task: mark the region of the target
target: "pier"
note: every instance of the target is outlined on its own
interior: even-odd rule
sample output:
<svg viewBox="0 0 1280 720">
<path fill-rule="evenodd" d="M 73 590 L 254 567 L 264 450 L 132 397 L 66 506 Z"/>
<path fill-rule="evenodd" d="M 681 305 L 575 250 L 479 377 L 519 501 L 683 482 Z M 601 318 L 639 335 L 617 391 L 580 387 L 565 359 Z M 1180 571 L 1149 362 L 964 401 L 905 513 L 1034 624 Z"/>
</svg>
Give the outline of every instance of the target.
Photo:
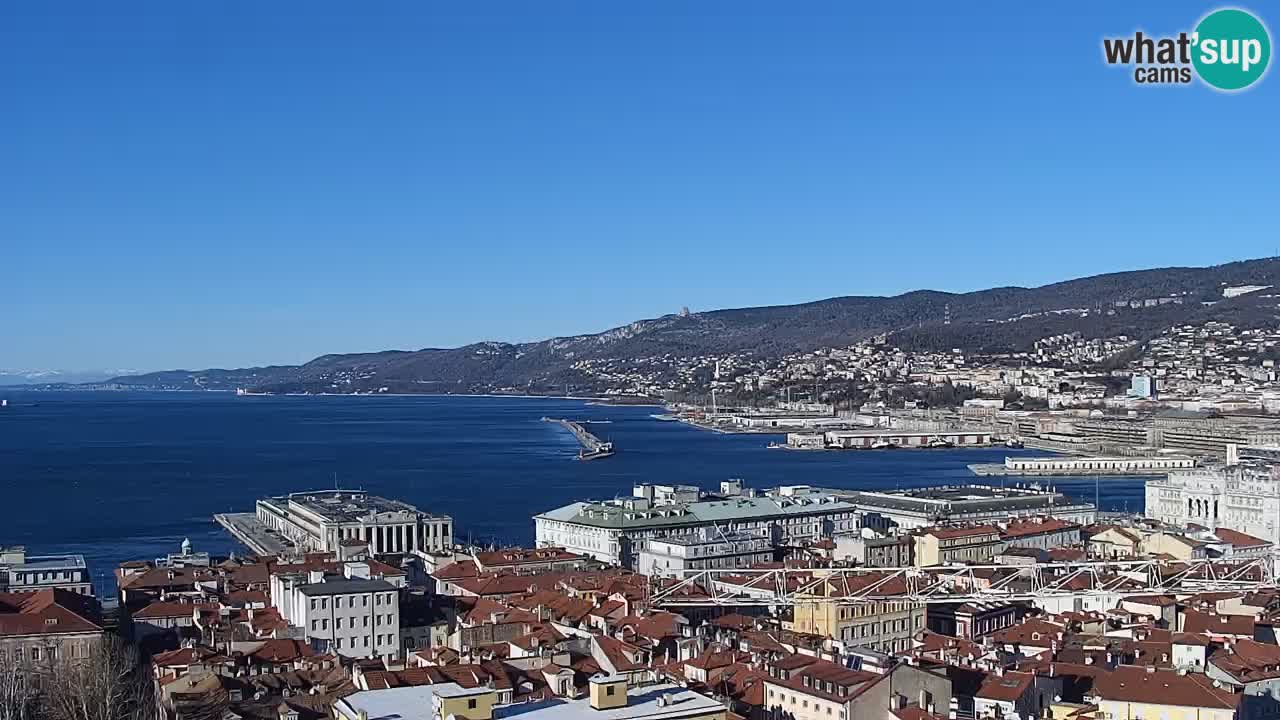
<svg viewBox="0 0 1280 720">
<path fill-rule="evenodd" d="M 269 530 L 252 511 L 241 513 L 222 513 L 214 515 L 214 520 L 241 543 L 256 554 L 266 556 L 277 556 L 293 549 L 293 545 L 280 535 Z"/>
<path fill-rule="evenodd" d="M 603 441 L 586 429 L 583 423 L 569 420 L 544 417 L 544 421 L 558 424 L 572 432 L 582 447 L 578 455 L 579 460 L 590 460 L 608 457 L 614 454 L 613 442 Z"/>
</svg>

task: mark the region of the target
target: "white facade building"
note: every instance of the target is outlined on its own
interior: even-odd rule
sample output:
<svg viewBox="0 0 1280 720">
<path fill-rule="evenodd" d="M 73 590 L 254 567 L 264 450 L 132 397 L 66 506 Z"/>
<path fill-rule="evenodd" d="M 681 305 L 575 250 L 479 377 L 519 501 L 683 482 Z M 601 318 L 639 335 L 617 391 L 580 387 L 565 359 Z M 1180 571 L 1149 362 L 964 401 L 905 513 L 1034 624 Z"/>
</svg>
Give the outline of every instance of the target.
<svg viewBox="0 0 1280 720">
<path fill-rule="evenodd" d="M 638 570 L 644 574 L 661 575 L 677 574 L 690 570 L 733 568 L 743 568 L 773 560 L 773 546 L 768 536 L 745 533 L 724 534 L 704 531 L 695 535 L 649 539 L 639 554 Z"/>
<path fill-rule="evenodd" d="M 1227 528 L 1280 545 L 1280 465 L 1264 461 L 1250 460 L 1237 464 L 1171 472 L 1167 478 L 1151 478 L 1146 483 L 1146 513 L 1149 517 L 1180 528 L 1191 523 L 1211 529 Z"/>
<path fill-rule="evenodd" d="M 787 486 L 757 497 L 738 496 L 665 504 L 658 504 L 643 496 L 606 501 L 578 502 L 534 516 L 536 539 L 538 547 L 553 546 L 632 569 L 637 567 L 639 555 L 650 539 L 695 536 L 703 532 L 745 533 L 766 537 L 774 549 L 858 529 L 859 522 L 857 506 L 829 493 L 802 486 Z"/>
<path fill-rule="evenodd" d="M 267 527 L 283 535 L 304 551 L 335 552 L 344 540 L 356 539 L 366 542 L 371 553 L 378 554 L 441 551 L 451 549 L 453 545 L 451 517 L 421 512 L 412 505 L 371 495 L 361 491 L 332 490 L 295 493 L 285 496 L 261 499 L 257 503 L 256 518 Z"/>
<path fill-rule="evenodd" d="M 0 592 L 21 593 L 58 588 L 84 595 L 94 595 L 94 589 L 84 556 L 79 554 L 35 556 L 27 555 L 23 546 L 0 549 Z"/>
<path fill-rule="evenodd" d="M 387 661 L 396 661 L 401 657 L 399 587 L 386 580 L 369 578 L 369 566 L 364 563 L 348 563 L 344 575 L 327 575 L 316 570 L 306 575 L 276 575 L 271 578 L 271 595 L 274 606 L 289 624 L 301 628 L 304 638 L 313 645 L 347 657 L 360 658 L 380 658 Z"/>
</svg>

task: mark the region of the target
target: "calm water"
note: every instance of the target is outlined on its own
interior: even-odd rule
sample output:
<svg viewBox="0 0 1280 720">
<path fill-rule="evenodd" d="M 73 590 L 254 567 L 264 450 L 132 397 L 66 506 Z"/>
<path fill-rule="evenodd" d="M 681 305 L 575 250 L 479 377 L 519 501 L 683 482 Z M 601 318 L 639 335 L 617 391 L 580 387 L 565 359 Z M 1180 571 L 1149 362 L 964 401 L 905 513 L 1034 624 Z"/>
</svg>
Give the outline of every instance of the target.
<svg viewBox="0 0 1280 720">
<path fill-rule="evenodd" d="M 0 390 L 12 406 L 0 412 L 0 484 L 6 506 L 0 544 L 25 544 L 31 552 L 83 552 L 103 586 L 118 561 L 163 556 L 188 536 L 197 549 L 224 554 L 239 548 L 210 518 L 215 511 L 251 510 L 256 497 L 333 486 L 359 487 L 455 517 L 460 537 L 493 538 L 522 544 L 533 541 L 532 514 L 579 499 L 626 495 L 635 482 L 688 483 L 714 489 L 723 478 L 740 477 L 756 488 L 788 483 L 848 488 L 889 488 L 978 481 L 966 468 L 968 463 L 1002 461 L 1007 449 L 804 453 L 769 450 L 766 445 L 780 436 L 720 435 L 650 418 L 655 408 L 597 406 L 570 400 L 448 397 L 239 397 L 218 393 L 22 393 Z M 577 443 L 567 431 L 539 419 L 545 415 L 609 422 L 592 428 L 621 450 L 615 457 L 592 462 L 576 461 Z M 1140 510 L 1144 499 L 1141 479 L 1103 479 L 1103 508 Z M 1054 481 L 1062 489 L 1091 500 L 1095 482 L 1091 479 Z"/>
</svg>

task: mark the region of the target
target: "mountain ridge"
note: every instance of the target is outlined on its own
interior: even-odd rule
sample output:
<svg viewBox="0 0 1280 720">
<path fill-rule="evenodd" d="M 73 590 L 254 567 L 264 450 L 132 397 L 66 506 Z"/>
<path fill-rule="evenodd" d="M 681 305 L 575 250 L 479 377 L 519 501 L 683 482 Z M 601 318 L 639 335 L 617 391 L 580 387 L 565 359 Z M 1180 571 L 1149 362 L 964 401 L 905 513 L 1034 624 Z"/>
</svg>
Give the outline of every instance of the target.
<svg viewBox="0 0 1280 720">
<path fill-rule="evenodd" d="M 1264 258 L 1204 267 L 1173 267 L 1113 272 L 1034 287 L 1006 286 L 961 293 L 922 289 L 891 296 L 849 295 L 795 304 L 720 309 L 688 314 L 671 314 L 635 321 L 599 332 L 518 343 L 483 341 L 459 347 L 325 354 L 302 364 L 232 369 L 174 370 L 112 378 L 111 385 L 131 388 L 228 389 L 239 387 L 276 392 L 460 392 L 520 391 L 542 393 L 596 391 L 597 382 L 578 365 L 588 361 L 636 362 L 659 356 L 700 356 L 745 353 L 768 357 L 820 348 L 845 346 L 878 335 L 891 335 L 893 343 L 915 350 L 959 348 L 978 353 L 1005 352 L 1025 347 L 1039 337 L 1066 332 L 1149 336 L 1173 324 L 1226 317 L 1244 325 L 1276 321 L 1276 301 L 1262 292 L 1226 299 L 1221 288 L 1245 285 L 1280 285 L 1280 258 Z"/>
</svg>

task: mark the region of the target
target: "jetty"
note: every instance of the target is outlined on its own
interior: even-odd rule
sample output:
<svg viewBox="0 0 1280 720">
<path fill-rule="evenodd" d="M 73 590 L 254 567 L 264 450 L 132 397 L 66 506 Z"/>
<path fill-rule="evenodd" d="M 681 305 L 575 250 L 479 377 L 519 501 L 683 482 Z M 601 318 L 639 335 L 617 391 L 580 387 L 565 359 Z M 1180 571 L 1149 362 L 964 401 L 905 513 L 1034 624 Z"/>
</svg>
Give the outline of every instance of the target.
<svg viewBox="0 0 1280 720">
<path fill-rule="evenodd" d="M 612 442 L 603 441 L 588 430 L 582 422 L 546 417 L 542 417 L 543 421 L 558 424 L 572 432 L 582 447 L 578 454 L 578 460 L 593 460 L 608 457 L 614 454 L 615 450 Z"/>
<path fill-rule="evenodd" d="M 293 549 L 293 544 L 280 535 L 268 529 L 253 512 L 243 512 L 241 513 L 222 513 L 214 515 L 214 520 L 238 541 L 255 553 L 262 556 L 277 556 Z"/>
</svg>

